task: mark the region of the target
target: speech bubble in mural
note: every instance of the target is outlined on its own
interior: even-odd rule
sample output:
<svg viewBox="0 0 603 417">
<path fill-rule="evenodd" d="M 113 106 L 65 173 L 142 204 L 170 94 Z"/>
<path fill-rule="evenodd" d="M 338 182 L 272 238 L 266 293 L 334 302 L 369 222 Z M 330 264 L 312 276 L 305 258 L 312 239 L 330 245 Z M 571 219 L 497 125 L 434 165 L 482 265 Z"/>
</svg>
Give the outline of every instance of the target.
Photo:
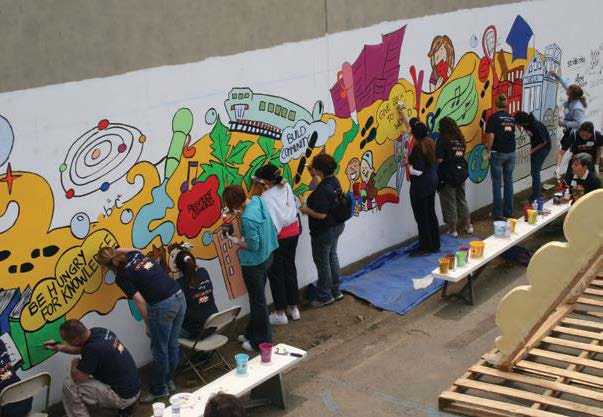
<svg viewBox="0 0 603 417">
<path fill-rule="evenodd" d="M 177 229 L 178 233 L 191 239 L 197 236 L 203 228 L 207 228 L 213 225 L 219 219 L 221 211 L 221 201 L 217 192 L 219 184 L 219 179 L 215 176 L 209 176 L 205 182 L 198 182 L 189 190 L 181 194 L 178 201 L 178 207 L 179 211 L 177 223 Z"/>
<path fill-rule="evenodd" d="M 63 316 L 71 310 L 85 293 L 91 294 L 98 290 L 104 279 L 100 266 L 94 257 L 100 248 L 106 246 L 117 247 L 118 243 L 115 237 L 107 230 L 99 230 L 88 236 L 82 245 L 68 249 L 59 259 L 55 267 L 55 277 L 47 278 L 39 281 L 34 289 L 30 301 L 23 310 L 21 316 L 21 325 L 25 331 L 34 331 L 42 327 L 48 322 L 52 322 Z"/>
<path fill-rule="evenodd" d="M 375 139 L 378 144 L 382 144 L 389 140 L 394 140 L 400 136 L 404 129 L 402 120 L 396 106 L 400 103 L 405 103 L 409 117 L 416 117 L 418 112 L 414 109 L 415 103 L 415 95 L 413 91 L 406 89 L 402 84 L 397 84 L 391 89 L 388 100 L 384 101 L 378 108 L 376 116 L 378 125 L 377 134 Z"/>
<path fill-rule="evenodd" d="M 444 117 L 450 117 L 457 122 L 458 126 L 464 126 L 470 124 L 474 119 L 478 111 L 478 95 L 475 84 L 473 73 L 449 82 L 444 86 L 437 100 L 436 108 L 440 108 L 440 112 L 435 121 L 435 126 L 436 132 L 439 120 Z"/>
<path fill-rule="evenodd" d="M 288 127 L 283 130 L 281 138 L 282 147 L 279 159 L 281 163 L 285 164 L 292 160 L 297 160 L 304 154 L 309 145 L 313 134 L 316 134 L 316 140 L 312 147 L 316 148 L 324 146 L 329 138 L 333 135 L 336 129 L 336 123 L 334 119 L 329 119 L 326 123 L 319 121 L 309 123 L 305 120 L 301 120 L 291 127 Z"/>
</svg>

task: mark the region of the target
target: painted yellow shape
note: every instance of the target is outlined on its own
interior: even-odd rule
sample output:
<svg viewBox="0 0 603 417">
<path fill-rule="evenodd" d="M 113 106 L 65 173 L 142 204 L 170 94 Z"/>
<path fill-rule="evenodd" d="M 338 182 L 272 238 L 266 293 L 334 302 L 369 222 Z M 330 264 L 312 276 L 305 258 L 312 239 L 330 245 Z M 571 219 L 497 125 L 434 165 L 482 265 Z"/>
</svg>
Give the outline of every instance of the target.
<svg viewBox="0 0 603 417">
<path fill-rule="evenodd" d="M 530 285 L 518 286 L 505 295 L 497 307 L 496 323 L 502 334 L 496 340 L 496 346 L 505 355 L 511 354 L 516 347 L 523 343 L 526 337 L 578 273 L 585 268 L 596 254 L 603 246 L 603 217 L 600 212 L 603 205 L 603 190 L 597 190 L 579 199 L 570 209 L 564 223 L 564 233 L 569 242 L 550 242 L 541 247 L 534 255 L 527 269 L 527 278 Z"/>
<path fill-rule="evenodd" d="M 378 144 L 382 144 L 389 140 L 394 140 L 407 130 L 403 124 L 402 119 L 397 109 L 398 104 L 405 103 L 409 118 L 417 117 L 417 110 L 414 108 L 415 104 L 415 96 L 414 87 L 405 80 L 401 80 L 400 82 L 394 85 L 390 91 L 388 100 L 382 102 L 379 106 L 376 113 L 376 118 L 378 125 L 376 140 Z"/>
<path fill-rule="evenodd" d="M 56 264 L 55 277 L 41 280 L 34 289 L 31 300 L 23 311 L 21 317 L 21 325 L 25 331 L 34 331 L 40 328 L 47 322 L 52 322 L 64 315 L 76 305 L 84 293 L 95 293 L 103 282 L 103 271 L 94 257 L 100 248 L 106 246 L 117 247 L 118 243 L 115 238 L 109 231 L 100 230 L 89 235 L 81 246 L 74 247 L 64 252 Z"/>
</svg>

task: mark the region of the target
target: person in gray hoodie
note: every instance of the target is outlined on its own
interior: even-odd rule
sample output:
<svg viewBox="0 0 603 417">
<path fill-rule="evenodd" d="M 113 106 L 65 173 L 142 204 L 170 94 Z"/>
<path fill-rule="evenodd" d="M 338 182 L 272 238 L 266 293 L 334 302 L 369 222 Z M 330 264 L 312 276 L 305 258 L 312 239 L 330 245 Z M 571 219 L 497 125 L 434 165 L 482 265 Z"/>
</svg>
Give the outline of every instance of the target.
<svg viewBox="0 0 603 417">
<path fill-rule="evenodd" d="M 257 350 L 261 343 L 272 342 L 272 337 L 267 305 L 265 295 L 265 287 L 269 271 L 273 261 L 273 251 L 278 248 L 277 233 L 268 208 L 263 200 L 256 195 L 249 200 L 240 184 L 226 187 L 222 195 L 223 202 L 230 212 L 235 214 L 241 218 L 241 238 L 228 233 L 228 229 L 224 229 L 231 243 L 240 248 L 238 254 L 242 269 L 243 278 L 249 295 L 250 311 L 250 321 L 245 335 L 239 338 L 245 350 Z"/>
</svg>

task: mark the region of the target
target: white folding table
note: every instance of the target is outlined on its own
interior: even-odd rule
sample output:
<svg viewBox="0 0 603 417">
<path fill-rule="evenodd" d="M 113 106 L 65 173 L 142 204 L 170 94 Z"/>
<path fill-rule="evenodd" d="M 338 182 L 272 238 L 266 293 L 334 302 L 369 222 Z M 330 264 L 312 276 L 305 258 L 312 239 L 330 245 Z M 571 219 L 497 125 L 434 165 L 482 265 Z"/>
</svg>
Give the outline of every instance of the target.
<svg viewBox="0 0 603 417">
<path fill-rule="evenodd" d="M 432 271 L 433 276 L 445 280 L 442 297 L 447 297 L 446 291 L 450 282 L 455 283 L 467 277 L 468 281 L 460 292 L 452 295 L 461 298 L 469 305 L 473 305 L 474 301 L 474 289 L 473 284 L 478 275 L 490 261 L 532 235 L 537 231 L 562 216 L 569 210 L 570 204 L 554 205 L 550 199 L 544 205 L 545 211 L 550 211 L 549 215 L 539 215 L 537 219 L 537 223 L 532 225 L 526 222 L 523 217 L 518 219 L 514 233 L 508 238 L 500 238 L 493 235 L 483 240 L 485 244 L 483 257 L 479 258 L 468 258 L 467 263 L 464 267 L 459 267 L 455 265 L 454 269 L 449 271 L 445 274 L 440 273 L 439 267 Z"/>
<path fill-rule="evenodd" d="M 239 397 L 250 394 L 253 405 L 269 403 L 285 410 L 286 405 L 285 392 L 281 374 L 296 365 L 307 357 L 307 352 L 285 344 L 279 344 L 273 347 L 272 360 L 267 364 L 262 363 L 259 355 L 249 360 L 247 374 L 241 375 L 237 374 L 235 369 L 195 391 L 192 395 L 198 398 L 194 406 L 180 408 L 180 417 L 203 417 L 204 410 L 207 402 L 212 396 L 220 392 L 230 394 Z M 167 407 L 164 412 L 163 417 L 172 417 L 171 407 Z M 291 352 L 302 356 L 300 357 L 290 356 Z"/>
</svg>

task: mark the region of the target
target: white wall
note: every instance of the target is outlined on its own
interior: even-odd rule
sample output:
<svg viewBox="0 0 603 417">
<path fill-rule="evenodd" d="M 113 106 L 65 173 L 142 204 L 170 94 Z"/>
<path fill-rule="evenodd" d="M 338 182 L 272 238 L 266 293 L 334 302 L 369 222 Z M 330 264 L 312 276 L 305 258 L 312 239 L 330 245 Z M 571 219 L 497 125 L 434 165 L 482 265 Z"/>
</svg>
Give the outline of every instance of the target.
<svg viewBox="0 0 603 417">
<path fill-rule="evenodd" d="M 438 34 L 448 34 L 455 45 L 457 60 L 466 52 L 474 51 L 481 56 L 481 43 L 473 50 L 469 40 L 474 33 L 480 40 L 484 27 L 494 23 L 498 29 L 498 48 L 509 50 L 504 40 L 517 14 L 521 14 L 529 23 L 536 35 L 529 44 L 542 52 L 549 43 L 557 43 L 563 50 L 562 68 L 565 74 L 574 75 L 577 67 L 568 68 L 567 61 L 570 56 L 591 56 L 591 50 L 600 50 L 603 39 L 599 33 L 603 10 L 597 0 L 585 0 L 572 2 L 552 0 L 530 2 L 458 12 L 405 21 L 389 22 L 362 29 L 330 35 L 317 39 L 226 57 L 212 58 L 193 64 L 154 68 L 106 78 L 50 86 L 0 95 L 0 114 L 10 121 L 16 139 L 9 160 L 13 170 L 33 172 L 45 178 L 54 192 L 54 212 L 51 228 L 67 227 L 74 213 L 85 212 L 93 220 L 102 214 L 103 199 L 119 194 L 132 195 L 136 191 L 124 181 L 112 185 L 109 191 L 69 200 L 64 197 L 58 168 L 73 141 L 103 118 L 136 126 L 148 137 L 141 160 L 156 162 L 165 156 L 171 136 L 171 117 L 181 107 L 191 108 L 196 120 L 190 136 L 199 139 L 212 129 L 203 122 L 205 113 L 210 108 L 216 108 L 224 121 L 229 121 L 222 105 L 230 88 L 237 86 L 248 86 L 257 92 L 282 96 L 311 110 L 315 100 L 323 100 L 328 114 L 333 110 L 329 92 L 343 61 L 355 61 L 364 44 L 379 44 L 382 35 L 408 24 L 402 48 L 400 77 L 411 81 L 410 65 L 425 69 L 427 80 L 430 70 L 427 54 L 433 37 Z M 340 258 L 343 266 L 416 235 L 416 229 L 407 196 L 408 184 L 401 189 L 401 204 L 386 204 L 380 212 L 354 218 L 347 224 L 345 235 L 340 244 Z M 110 314 L 103 316 L 92 312 L 83 319 L 88 325 L 110 327 L 118 333 L 140 364 L 150 361 L 149 343 L 140 324 L 132 319 L 126 302 L 122 299 Z M 68 369 L 68 357 L 56 355 L 22 375 L 48 370 L 54 375 L 53 400 L 60 399 L 60 383 Z M 309 237 L 306 232 L 300 240 L 297 255 L 300 286 L 304 286 L 315 279 L 316 273 L 311 259 Z M 218 260 L 204 262 L 213 278 L 219 308 L 239 303 L 248 311 L 246 298 L 228 300 Z M 601 64 L 590 72 L 586 88 L 593 103 L 589 109 L 596 125 L 600 127 Z M 468 201 L 473 210 L 491 203 L 491 187 L 489 179 L 480 184 L 472 184 L 468 190 Z M 6 234 L 0 234 L 0 248 L 24 245 L 34 238 L 23 234 L 18 240 L 7 241 Z M 0 276 L 4 289 L 14 286 L 1 265 Z M 0 211 L 4 210 L 11 196 L 0 193 Z M 529 179 L 517 184 L 520 189 L 529 186 Z M 580 19 L 568 18 L 579 11 Z M 14 187 L 19 187 L 19 179 L 15 179 Z M 550 177 L 550 168 L 545 174 Z"/>
</svg>

